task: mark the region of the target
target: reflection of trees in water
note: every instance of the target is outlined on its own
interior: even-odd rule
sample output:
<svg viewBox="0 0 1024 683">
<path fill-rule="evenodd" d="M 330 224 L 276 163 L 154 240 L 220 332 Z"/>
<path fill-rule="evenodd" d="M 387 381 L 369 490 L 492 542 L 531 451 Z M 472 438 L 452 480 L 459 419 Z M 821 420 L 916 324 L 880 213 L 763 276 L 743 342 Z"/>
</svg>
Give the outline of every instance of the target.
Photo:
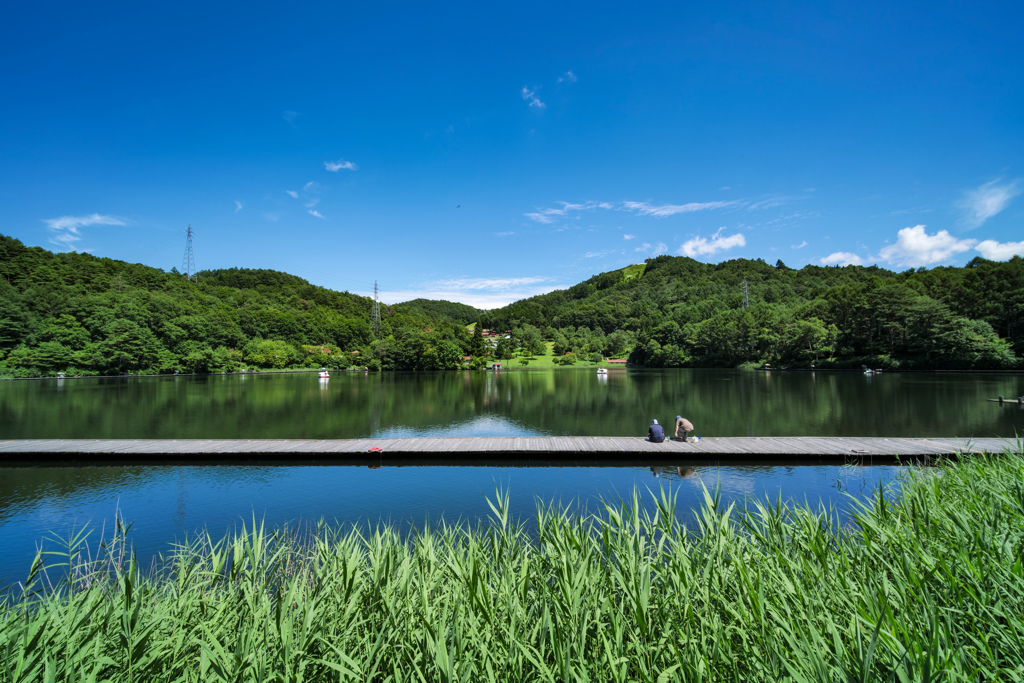
<svg viewBox="0 0 1024 683">
<path fill-rule="evenodd" d="M 964 436 L 1010 435 L 1024 423 L 1024 413 L 1011 406 L 1000 408 L 983 400 L 997 394 L 1018 395 L 1024 392 L 1020 378 L 893 374 L 866 377 L 858 373 L 756 372 L 717 370 L 667 370 L 613 371 L 602 382 L 591 369 L 501 372 L 395 373 L 335 373 L 324 388 L 313 374 L 70 380 L 59 390 L 55 381 L 0 383 L 0 432 L 7 438 L 353 438 L 389 432 L 446 428 L 484 416 L 512 422 L 531 432 L 558 435 L 643 435 L 652 417 L 669 426 L 677 413 L 689 418 L 701 435 Z"/>
<path fill-rule="evenodd" d="M 119 491 L 132 489 L 146 484 L 153 478 L 152 468 L 112 467 L 10 467 L 5 469 L 0 480 L 0 522 L 24 514 L 25 508 L 49 501 L 60 507 L 64 507 L 69 499 L 89 495 L 98 496 L 110 491 L 115 495 Z"/>
</svg>

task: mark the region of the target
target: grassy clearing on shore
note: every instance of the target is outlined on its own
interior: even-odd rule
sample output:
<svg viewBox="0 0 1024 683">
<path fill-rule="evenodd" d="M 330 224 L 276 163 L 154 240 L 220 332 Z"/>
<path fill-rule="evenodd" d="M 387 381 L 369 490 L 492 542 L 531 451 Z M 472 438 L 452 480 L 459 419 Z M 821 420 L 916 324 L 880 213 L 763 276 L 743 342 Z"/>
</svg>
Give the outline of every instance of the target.
<svg viewBox="0 0 1024 683">
<path fill-rule="evenodd" d="M 610 364 L 606 361 L 593 362 L 583 358 L 578 359 L 576 363 L 568 366 L 554 363 L 556 357 L 553 351 L 553 342 L 549 341 L 545 343 L 545 353 L 533 356 L 516 353 L 512 359 L 495 361 L 502 363 L 503 369 L 522 369 L 579 368 L 622 367 L 622 364 Z M 528 361 L 524 366 L 520 360 L 524 358 Z"/>
<path fill-rule="evenodd" d="M 116 538 L 96 563 L 83 562 L 84 541 L 75 539 L 60 553 L 42 556 L 23 596 L 6 602 L 0 615 L 0 680 L 423 681 L 711 681 L 1021 680 L 1024 672 L 1024 454 L 977 456 L 909 474 L 895 499 L 880 492 L 858 508 L 848 526 L 839 529 L 828 512 L 764 503 L 724 507 L 709 493 L 694 529 L 680 526 L 670 492 L 659 492 L 649 513 L 635 496 L 587 517 L 540 505 L 529 524 L 510 519 L 507 493 L 496 494 L 490 519 L 476 528 L 444 526 L 404 538 L 385 525 L 371 533 L 323 528 L 304 534 L 266 531 L 261 524 L 220 542 L 205 535 L 174 550 L 155 573 L 143 573 Z M 70 578 L 51 585 L 44 577 L 67 572 Z"/>
</svg>

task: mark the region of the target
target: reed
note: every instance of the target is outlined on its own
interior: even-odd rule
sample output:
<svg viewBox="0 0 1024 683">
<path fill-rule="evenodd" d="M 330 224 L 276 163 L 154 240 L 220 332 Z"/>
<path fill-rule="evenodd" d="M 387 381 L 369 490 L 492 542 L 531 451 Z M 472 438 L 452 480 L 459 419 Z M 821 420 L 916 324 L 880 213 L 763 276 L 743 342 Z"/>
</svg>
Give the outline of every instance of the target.
<svg viewBox="0 0 1024 683">
<path fill-rule="evenodd" d="M 234 536 L 218 540 L 204 534 L 173 548 L 152 571 L 141 571 L 121 533 L 89 555 L 84 534 L 38 557 L 23 590 L 3 601 L 0 617 L 0 681 L 753 681 L 984 681 L 1024 679 L 1024 456 L 1019 449 L 1004 454 L 974 456 L 909 473 L 895 491 L 880 491 L 857 505 L 850 522 L 840 528 L 833 511 L 757 501 L 726 507 L 709 491 L 692 527 L 681 525 L 671 491 L 659 490 L 647 506 L 638 492 L 589 516 L 539 504 L 532 520 L 510 519 L 508 492 L 498 491 L 491 502 L 491 517 L 474 528 L 446 524 L 402 536 L 394 527 L 267 529 L 256 521 Z"/>
</svg>

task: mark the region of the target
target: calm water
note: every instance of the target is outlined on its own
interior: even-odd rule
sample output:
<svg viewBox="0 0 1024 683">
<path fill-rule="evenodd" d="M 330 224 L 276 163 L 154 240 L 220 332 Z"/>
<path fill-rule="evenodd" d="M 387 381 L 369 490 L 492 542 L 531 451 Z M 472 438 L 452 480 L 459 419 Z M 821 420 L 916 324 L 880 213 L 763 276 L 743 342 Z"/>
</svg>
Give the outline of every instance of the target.
<svg viewBox="0 0 1024 683">
<path fill-rule="evenodd" d="M 986 397 L 1024 395 L 1024 376 L 860 374 L 852 373 L 767 373 L 705 370 L 613 371 L 605 379 L 588 370 L 405 375 L 337 373 L 325 383 L 308 374 L 13 382 L 0 382 L 0 438 L 318 438 L 531 435 L 643 435 L 651 416 L 668 423 L 679 411 L 693 422 L 701 435 L 1008 436 L 1024 431 L 1024 410 L 985 402 Z M 423 466 L 385 461 L 385 467 L 296 465 L 7 467 L 0 471 L 0 576 L 7 581 L 22 579 L 39 540 L 87 524 L 97 538 L 105 523 L 108 532 L 117 509 L 133 526 L 133 539 L 143 560 L 203 527 L 218 535 L 256 516 L 272 524 L 323 519 L 345 523 L 392 521 L 409 528 L 441 519 L 474 521 L 489 514 L 485 498 L 499 486 L 510 489 L 515 514 L 530 515 L 537 499 L 598 509 L 599 501 L 662 485 L 672 487 L 684 510 L 700 504 L 703 486 L 720 489 L 725 502 L 765 496 L 844 508 L 848 503 L 845 492 L 861 497 L 892 481 L 900 469 L 890 465 L 855 467 L 819 463 L 742 465 L 644 460 L 617 466 L 579 460 L 552 466 L 505 460 L 494 466 Z"/>
</svg>

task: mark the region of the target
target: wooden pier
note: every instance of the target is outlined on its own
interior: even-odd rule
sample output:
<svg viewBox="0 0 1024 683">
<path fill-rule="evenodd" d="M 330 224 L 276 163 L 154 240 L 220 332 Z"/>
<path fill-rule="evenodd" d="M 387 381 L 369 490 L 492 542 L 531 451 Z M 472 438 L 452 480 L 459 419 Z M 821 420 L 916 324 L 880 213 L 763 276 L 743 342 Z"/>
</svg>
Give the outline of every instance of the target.
<svg viewBox="0 0 1024 683">
<path fill-rule="evenodd" d="M 642 437 L 579 437 L 495 437 L 350 439 L 324 440 L 230 439 L 216 440 L 194 439 L 129 440 L 123 439 L 83 439 L 79 440 L 45 439 L 0 441 L 0 465 L 45 462 L 115 462 L 143 464 L 153 461 L 204 462 L 270 461 L 275 462 L 363 462 L 373 458 L 382 458 L 439 463 L 462 458 L 482 464 L 520 459 L 535 461 L 611 460 L 641 464 L 650 461 L 698 461 L 749 462 L 821 458 L 842 459 L 881 458 L 911 460 L 970 452 L 1000 452 L 1020 449 L 1017 439 L 985 438 L 807 437 L 704 437 L 700 441 L 651 443 Z"/>
</svg>

